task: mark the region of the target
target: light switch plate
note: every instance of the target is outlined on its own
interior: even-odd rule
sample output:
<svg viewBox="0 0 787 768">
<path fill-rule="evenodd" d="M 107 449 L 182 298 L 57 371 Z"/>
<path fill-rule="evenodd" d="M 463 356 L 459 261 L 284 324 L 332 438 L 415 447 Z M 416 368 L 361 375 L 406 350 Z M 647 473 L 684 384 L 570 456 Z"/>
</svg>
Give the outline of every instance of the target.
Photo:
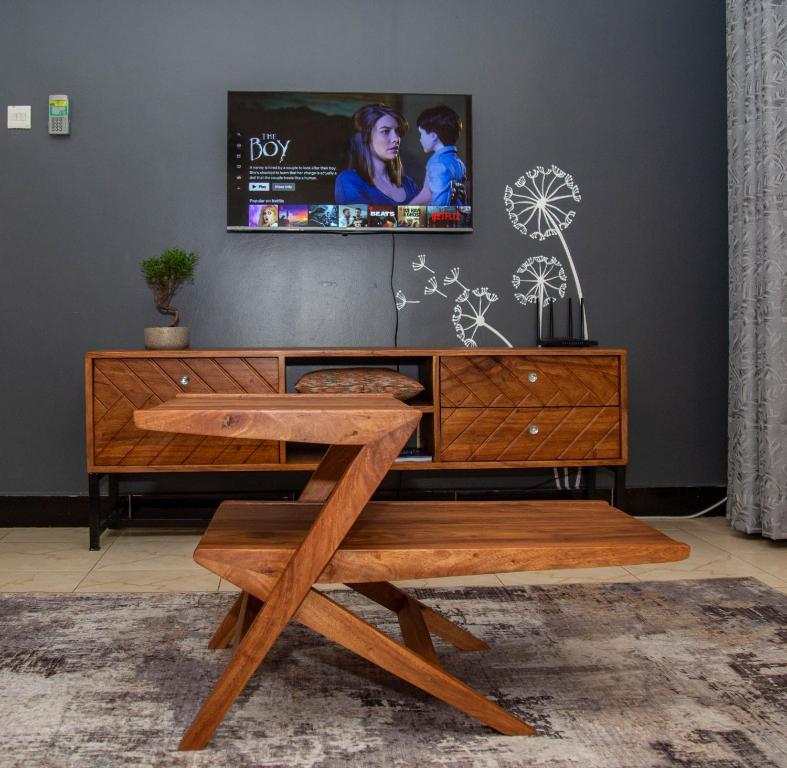
<svg viewBox="0 0 787 768">
<path fill-rule="evenodd" d="M 11 106 L 9 105 L 7 109 L 7 129 L 31 129 L 31 106 Z"/>
</svg>

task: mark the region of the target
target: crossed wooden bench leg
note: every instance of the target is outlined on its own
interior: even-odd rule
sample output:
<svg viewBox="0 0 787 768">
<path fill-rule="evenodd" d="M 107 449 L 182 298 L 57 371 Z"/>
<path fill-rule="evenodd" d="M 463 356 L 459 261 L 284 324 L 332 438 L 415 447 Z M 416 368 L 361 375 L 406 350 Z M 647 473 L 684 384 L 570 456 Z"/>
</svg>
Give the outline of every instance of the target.
<svg viewBox="0 0 787 768">
<path fill-rule="evenodd" d="M 451 643 L 462 651 L 484 651 L 490 649 L 487 644 L 388 582 L 371 582 L 360 584 L 348 584 L 347 586 L 397 614 L 406 644 L 415 650 L 420 648 L 430 655 L 435 656 L 429 632 Z M 298 500 L 304 502 L 325 502 L 332 492 L 348 467 L 358 454 L 358 447 L 337 445 L 330 449 L 301 493 Z M 237 599 L 209 642 L 209 648 L 216 649 L 228 647 L 242 637 L 262 605 L 258 602 L 249 603 L 243 592 Z M 424 632 L 421 628 L 424 622 L 428 631 Z"/>
<path fill-rule="evenodd" d="M 278 576 L 269 576 L 233 567 L 231 554 L 225 559 L 197 549 L 195 559 L 244 591 L 213 637 L 212 644 L 226 643 L 230 624 L 235 623 L 239 639 L 233 656 L 180 743 L 180 750 L 202 749 L 288 622 L 293 618 L 405 680 L 429 692 L 505 734 L 533 734 L 533 729 L 438 667 L 421 609 L 406 599 L 398 612 L 405 637 L 420 653 L 398 643 L 312 588 L 387 472 L 420 418 L 419 414 L 364 445 L 331 445 L 299 499 L 325 503 L 299 546 Z M 252 596 L 263 604 L 244 634 L 243 627 Z"/>
<path fill-rule="evenodd" d="M 346 586 L 397 614 L 405 643 L 410 648 L 423 654 L 425 648 L 428 655 L 434 656 L 430 633 L 443 639 L 462 651 L 485 651 L 490 649 L 486 643 L 432 609 L 388 582 L 349 583 Z M 237 598 L 207 646 L 212 649 L 226 648 L 242 638 L 262 604 L 260 600 L 242 592 Z"/>
<path fill-rule="evenodd" d="M 490 649 L 487 644 L 388 582 L 371 582 L 345 585 L 396 613 L 406 644 L 415 650 L 420 650 L 436 660 L 429 631 L 464 651 L 484 651 Z M 330 449 L 300 495 L 298 500 L 304 502 L 325 502 L 332 492 L 348 467 L 358 454 L 358 446 L 337 446 Z M 209 648 L 216 649 L 227 647 L 241 638 L 261 606 L 260 601 L 248 603 L 247 593 L 243 592 L 236 600 L 209 643 Z"/>
<path fill-rule="evenodd" d="M 427 692 L 505 735 L 533 735 L 534 729 L 440 667 L 436 660 L 398 642 L 367 623 L 316 589 L 310 589 L 293 619 L 411 684 Z M 224 563 L 202 560 L 203 564 L 246 591 L 264 601 L 275 587 L 275 578 L 246 570 L 236 569 Z M 234 666 L 242 667 L 249 653 L 259 658 L 259 664 L 267 652 L 267 647 L 262 653 L 253 634 L 253 625 L 243 639 L 225 674 Z M 180 749 L 200 748 L 199 742 L 190 747 L 184 737 Z"/>
<path fill-rule="evenodd" d="M 294 614 L 382 480 L 414 428 L 421 415 L 408 416 L 398 427 L 365 444 L 331 445 L 304 491 L 324 499 L 324 505 L 302 542 L 274 583 L 269 594 L 259 596 L 259 590 L 243 589 L 266 602 L 239 643 L 232 659 L 181 741 L 180 749 L 198 749 L 203 748 L 242 689 Z"/>
<path fill-rule="evenodd" d="M 413 635 L 423 636 L 423 632 L 431 633 L 449 642 L 461 651 L 485 651 L 490 649 L 486 643 L 388 582 L 370 582 L 368 583 L 352 583 L 347 586 L 397 614 L 406 646 L 418 650 L 407 639 Z M 414 645 L 425 644 L 426 640 L 416 641 Z M 431 647 L 431 637 L 428 643 Z"/>
<path fill-rule="evenodd" d="M 208 644 L 209 649 L 223 649 L 239 642 L 245 634 L 262 606 L 262 601 L 246 592 L 241 592 L 215 632 Z"/>
</svg>

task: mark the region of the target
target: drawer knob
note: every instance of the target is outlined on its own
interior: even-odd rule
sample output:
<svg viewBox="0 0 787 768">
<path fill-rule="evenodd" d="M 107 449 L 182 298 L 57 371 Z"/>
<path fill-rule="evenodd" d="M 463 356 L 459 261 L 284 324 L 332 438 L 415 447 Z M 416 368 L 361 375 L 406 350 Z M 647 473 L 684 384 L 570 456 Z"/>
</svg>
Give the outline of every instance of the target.
<svg viewBox="0 0 787 768">
<path fill-rule="evenodd" d="M 531 435 L 535 435 L 539 433 L 539 427 L 535 424 L 534 424 L 529 427 L 529 432 Z"/>
<path fill-rule="evenodd" d="M 187 375 L 183 375 L 180 379 L 180 384 L 184 386 L 185 386 L 189 385 L 190 381 L 190 377 Z"/>
<path fill-rule="evenodd" d="M 528 381 L 532 383 L 536 382 L 538 380 L 538 376 L 536 372 L 532 371 L 528 373 Z"/>
</svg>

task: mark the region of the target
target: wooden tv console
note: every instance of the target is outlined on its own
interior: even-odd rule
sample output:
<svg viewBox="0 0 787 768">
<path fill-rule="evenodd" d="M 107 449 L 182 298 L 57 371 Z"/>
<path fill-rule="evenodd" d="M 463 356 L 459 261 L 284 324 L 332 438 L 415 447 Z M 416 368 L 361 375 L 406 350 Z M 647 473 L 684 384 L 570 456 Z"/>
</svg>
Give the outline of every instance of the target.
<svg viewBox="0 0 787 768">
<path fill-rule="evenodd" d="M 101 527 L 100 478 L 109 476 L 110 497 L 116 497 L 118 475 L 163 472 L 311 471 L 326 448 L 278 441 L 234 439 L 148 432 L 133 426 L 133 410 L 159 404 L 181 393 L 290 393 L 302 373 L 316 368 L 359 366 L 395 367 L 423 383 L 425 390 L 409 404 L 423 411 L 416 447 L 432 460 L 395 462 L 396 470 L 463 470 L 513 468 L 587 467 L 593 483 L 593 467 L 604 466 L 615 470 L 616 505 L 621 506 L 628 457 L 626 351 L 617 349 L 497 348 L 296 348 L 288 349 L 228 349 L 164 351 L 124 350 L 89 352 L 86 356 L 86 425 L 90 502 L 90 548 L 98 550 Z"/>
</svg>

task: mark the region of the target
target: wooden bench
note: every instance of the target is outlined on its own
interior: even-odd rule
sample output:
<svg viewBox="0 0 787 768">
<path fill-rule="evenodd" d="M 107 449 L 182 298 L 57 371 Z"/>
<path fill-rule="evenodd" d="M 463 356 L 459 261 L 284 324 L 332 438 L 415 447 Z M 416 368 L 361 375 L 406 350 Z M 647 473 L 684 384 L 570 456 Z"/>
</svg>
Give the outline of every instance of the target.
<svg viewBox="0 0 787 768">
<path fill-rule="evenodd" d="M 574 501 L 422 502 L 370 502 L 314 583 L 338 583 L 431 578 L 535 570 L 600 567 L 676 561 L 687 556 L 689 548 L 602 501 Z M 226 501 L 220 505 L 194 554 L 195 561 L 210 569 L 247 569 L 273 575 L 282 572 L 316 519 L 322 505 L 316 503 L 284 502 Z"/>
<path fill-rule="evenodd" d="M 371 497 L 420 419 L 420 412 L 386 396 L 355 395 L 182 396 L 152 409 L 134 412 L 137 426 L 169 432 L 327 443 L 331 445 L 297 502 L 223 502 L 195 551 L 195 560 L 243 590 L 209 642 L 214 649 L 237 643 L 234 656 L 179 745 L 181 749 L 202 749 L 291 618 L 506 735 L 531 735 L 534 729 L 445 671 L 439 664 L 430 635 L 435 634 L 465 651 L 485 651 L 486 644 L 391 584 L 392 580 L 559 568 L 576 568 L 674 561 L 687 557 L 690 549 L 603 502 L 370 502 Z M 404 643 L 389 637 L 314 588 L 314 584 L 342 582 L 397 614 Z"/>
</svg>

